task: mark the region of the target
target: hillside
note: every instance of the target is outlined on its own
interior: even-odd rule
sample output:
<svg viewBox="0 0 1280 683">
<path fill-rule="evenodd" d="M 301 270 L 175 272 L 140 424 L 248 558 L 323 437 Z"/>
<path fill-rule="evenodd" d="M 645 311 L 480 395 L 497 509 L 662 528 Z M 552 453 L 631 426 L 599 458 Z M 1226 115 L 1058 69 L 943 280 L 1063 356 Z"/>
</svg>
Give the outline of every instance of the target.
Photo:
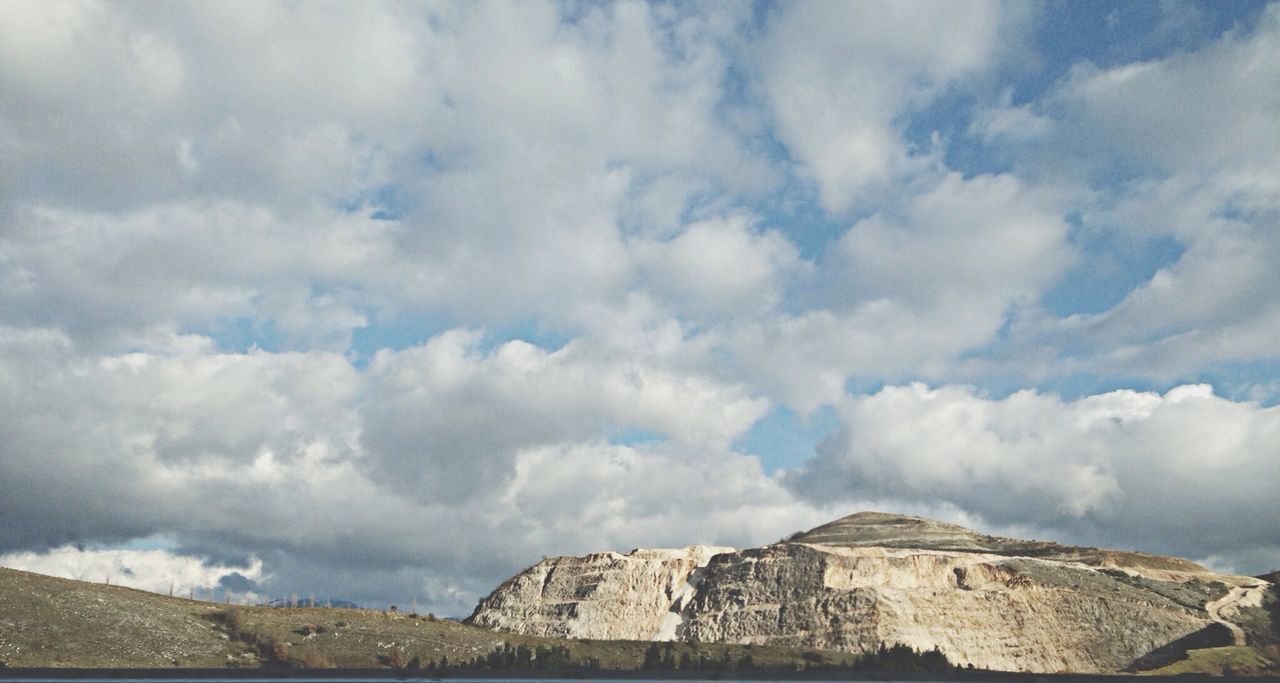
<svg viewBox="0 0 1280 683">
<path fill-rule="evenodd" d="M 0 663 L 10 668 L 47 667 L 183 668 L 286 666 L 324 668 L 378 668 L 439 665 L 445 659 L 456 664 L 487 656 L 501 648 L 553 651 L 557 662 L 603 669 L 640 670 L 653 655 L 650 642 L 578 641 L 505 634 L 423 615 L 357 609 L 237 607 L 159 595 L 131 589 L 57 578 L 0 568 Z M 721 644 L 672 644 L 659 651 L 663 661 L 706 663 L 708 667 L 737 666 L 746 658 L 756 667 L 791 669 L 825 665 L 847 665 L 854 660 L 849 654 Z"/>
<path fill-rule="evenodd" d="M 775 545 L 745 550 L 699 546 L 677 550 L 645 550 L 548 559 L 513 577 L 482 601 L 467 624 L 402 613 L 354 609 L 234 607 L 0 568 L 0 665 L 11 667 L 219 668 L 268 666 L 365 668 L 422 666 L 543 653 L 543 661 L 609 670 L 750 667 L 790 671 L 852 665 L 861 656 L 878 656 L 886 643 L 925 652 L 935 649 L 956 664 L 1017 671 L 1139 671 L 1149 673 L 1274 673 L 1280 657 L 1280 589 L 1266 578 L 1214 574 L 1185 560 L 983 536 L 953 525 L 877 513 L 850 516 Z"/>
<path fill-rule="evenodd" d="M 1156 669 L 1186 661 L 1184 667 L 1211 672 L 1222 657 L 1193 657 L 1189 652 L 1209 648 L 1242 648 L 1263 658 L 1248 665 L 1255 673 L 1274 666 L 1276 587 L 1265 579 L 1218 574 L 1181 558 L 986 536 L 958 526 L 915 517 L 871 512 L 848 516 L 773 545 L 745 550 L 692 548 L 548 558 L 503 583 L 479 604 L 468 623 L 526 635 L 664 640 L 800 647 L 864 654 L 887 642 L 924 651 L 936 648 L 957 664 L 1004 671 L 1100 673 Z M 1247 658 L 1232 656 L 1235 671 Z"/>
</svg>

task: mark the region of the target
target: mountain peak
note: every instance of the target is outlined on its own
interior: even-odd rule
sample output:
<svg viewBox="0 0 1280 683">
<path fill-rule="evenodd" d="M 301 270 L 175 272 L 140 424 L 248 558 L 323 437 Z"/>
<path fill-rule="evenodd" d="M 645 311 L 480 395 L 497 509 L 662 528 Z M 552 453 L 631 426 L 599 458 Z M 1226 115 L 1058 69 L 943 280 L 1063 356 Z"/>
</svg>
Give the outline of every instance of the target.
<svg viewBox="0 0 1280 683">
<path fill-rule="evenodd" d="M 978 551 L 990 550 L 998 539 L 980 534 L 960 526 L 919 517 L 874 511 L 864 511 L 849 515 L 810 530 L 792 538 L 791 542 L 838 546 L 861 547 L 870 546 Z"/>
<path fill-rule="evenodd" d="M 1204 568 L 1185 559 L 1143 553 L 1064 545 L 1053 542 L 1007 538 L 982 534 L 958 525 L 909 515 L 871 511 L 865 511 L 846 516 L 790 538 L 787 542 L 844 547 L 877 547 L 957 552 L 972 552 L 1011 556 L 1022 556 L 1078 562 L 1090 565 L 1109 565 L 1190 572 L 1204 572 Z"/>
</svg>

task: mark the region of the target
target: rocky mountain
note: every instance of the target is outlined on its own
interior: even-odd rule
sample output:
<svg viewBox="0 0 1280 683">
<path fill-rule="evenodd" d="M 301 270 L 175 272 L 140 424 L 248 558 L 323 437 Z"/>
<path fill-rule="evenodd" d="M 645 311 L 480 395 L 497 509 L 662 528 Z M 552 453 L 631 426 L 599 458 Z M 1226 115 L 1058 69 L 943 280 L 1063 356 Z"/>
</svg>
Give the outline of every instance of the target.
<svg viewBox="0 0 1280 683">
<path fill-rule="evenodd" d="M 399 611 L 302 606 L 236 606 L 174 597 L 121 587 L 57 578 L 0 567 L 0 678 L 79 680 L 83 675 L 31 672 L 32 668 L 152 669 L 169 671 L 142 678 L 184 679 L 182 669 L 271 668 L 270 678 L 279 677 L 281 668 L 322 668 L 373 669 L 456 666 L 476 670 L 477 657 L 488 675 L 497 669 L 541 670 L 540 678 L 561 670 L 579 678 L 587 670 L 596 678 L 609 671 L 632 672 L 643 669 L 657 651 L 656 644 L 636 641 L 570 640 L 502 633 L 432 617 Z M 762 669 L 782 671 L 816 664 L 846 671 L 855 662 L 849 653 L 722 644 L 663 643 L 660 660 L 692 663 L 707 676 L 749 660 Z M 920 667 L 928 658 L 907 657 L 883 666 Z M 88 678 L 120 676 L 118 671 L 92 675 Z M 247 672 L 252 680 L 262 680 L 262 673 Z M 247 678 L 230 672 L 224 680 Z M 520 659 L 521 651 L 540 660 Z M 410 676 L 421 681 L 422 671 Z"/>
<path fill-rule="evenodd" d="M 781 645 L 861 653 L 896 642 L 922 650 L 938 648 L 953 662 L 987 669 L 1035 672 L 1112 672 L 1163 664 L 1185 655 L 1178 642 L 1203 647 L 1269 646 L 1274 640 L 1274 583 L 1260 578 L 1219 574 L 1179 558 L 986 536 L 955 525 L 909 516 L 867 512 L 849 516 L 772 545 L 742 550 L 697 546 L 675 550 L 650 550 L 548 558 L 506 581 L 478 604 L 468 624 L 538 636 Z"/>
</svg>

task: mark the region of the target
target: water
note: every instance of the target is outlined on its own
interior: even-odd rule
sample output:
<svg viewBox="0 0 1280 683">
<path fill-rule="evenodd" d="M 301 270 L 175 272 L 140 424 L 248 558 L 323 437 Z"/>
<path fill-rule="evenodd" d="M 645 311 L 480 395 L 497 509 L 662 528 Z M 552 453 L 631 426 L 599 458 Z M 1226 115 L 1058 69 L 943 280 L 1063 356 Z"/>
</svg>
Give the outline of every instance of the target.
<svg viewBox="0 0 1280 683">
<path fill-rule="evenodd" d="M 467 683 L 616 683 L 620 680 L 629 683 L 671 683 L 673 679 L 691 683 L 768 683 L 769 679 L 757 678 L 750 679 L 714 678 L 701 679 L 689 678 L 471 678 L 466 677 L 432 678 L 425 675 L 409 675 L 395 671 L 372 671 L 364 676 L 338 675 L 316 677 L 286 673 L 261 677 L 199 677 L 130 677 L 126 674 L 116 678 L 109 675 L 84 675 L 72 671 L 59 675 L 42 675 L 38 677 L 24 677 L 20 675 L 7 675 L 0 669 L 0 681 L 18 683 L 64 683 L 70 680 L 87 683 L 277 683 L 287 680 L 298 683 L 366 683 L 372 680 L 424 680 Z M 904 680 L 876 678 L 876 683 L 947 683 L 945 679 L 916 679 Z M 806 683 L 850 683 L 850 678 L 839 679 L 780 678 L 776 680 L 802 680 Z M 966 683 L 983 683 L 984 679 L 975 677 L 964 677 Z"/>
<path fill-rule="evenodd" d="M 70 680 L 85 683 L 277 683 L 285 681 L 296 683 L 366 683 L 372 680 L 451 680 L 468 683 L 617 683 L 619 679 L 630 683 L 671 683 L 672 679 L 692 683 L 768 683 L 768 679 L 739 680 L 728 678 L 706 679 L 684 678 L 666 679 L 606 678 L 441 678 L 415 677 L 389 673 L 366 675 L 366 677 L 350 678 L 335 677 L 325 678 L 299 677 L 287 674 L 274 677 L 250 678 L 245 677 L 229 678 L 136 678 L 84 677 L 72 674 L 54 678 L 21 678 L 0 674 L 0 680 L 17 683 L 64 683 Z M 947 683 L 942 680 L 901 680 L 877 678 L 876 683 Z M 803 679 L 807 683 L 849 683 L 851 679 L 832 680 Z M 981 678 L 965 678 L 966 682 L 983 683 Z"/>
</svg>

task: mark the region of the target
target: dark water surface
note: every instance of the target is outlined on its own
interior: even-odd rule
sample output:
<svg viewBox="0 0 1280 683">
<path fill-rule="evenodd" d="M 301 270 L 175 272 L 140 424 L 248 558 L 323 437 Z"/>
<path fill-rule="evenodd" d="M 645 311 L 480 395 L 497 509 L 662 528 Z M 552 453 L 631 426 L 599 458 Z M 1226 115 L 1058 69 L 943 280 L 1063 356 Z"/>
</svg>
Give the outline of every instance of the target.
<svg viewBox="0 0 1280 683">
<path fill-rule="evenodd" d="M 1008 683 L 1025 678 L 998 674 L 990 678 L 979 675 L 967 675 L 962 679 L 930 678 L 786 678 L 661 678 L 620 677 L 604 678 L 577 677 L 569 678 L 523 678 L 433 677 L 429 675 L 398 673 L 394 671 L 371 671 L 355 675 L 282 673 L 253 675 L 175 675 L 171 673 L 151 675 L 105 674 L 100 671 L 59 670 L 54 673 L 28 674 L 18 671 L 0 669 L 0 681 L 19 683 L 63 683 L 73 680 L 89 683 L 273 683 L 286 682 L 309 683 L 368 683 L 372 680 L 428 680 L 432 682 L 487 683 L 618 683 L 671 683 L 673 679 L 693 683 L 761 683 L 770 680 L 803 680 L 807 683 L 848 683 L 852 680 L 875 680 L 879 683 L 950 683 L 960 680 L 970 683 Z M 1057 677 L 1028 677 L 1024 680 L 1046 680 Z M 1074 680 L 1083 680 L 1089 677 L 1069 677 Z M 1097 677 L 1104 680 L 1112 677 Z"/>
<path fill-rule="evenodd" d="M 389 673 L 350 677 L 337 676 L 329 677 L 313 677 L 305 675 L 287 674 L 277 676 L 245 677 L 216 677 L 194 676 L 139 677 L 68 674 L 53 676 L 37 676 L 9 675 L 0 670 L 0 680 L 22 683 L 65 683 L 69 681 L 92 683 L 277 683 L 284 681 L 303 683 L 366 683 L 373 681 L 463 681 L 470 683 L 615 683 L 620 680 L 636 683 L 669 683 L 674 680 L 685 681 L 714 681 L 718 683 L 767 683 L 771 681 L 793 681 L 798 679 L 733 679 L 729 678 L 705 679 L 681 678 L 677 679 L 605 678 L 578 677 L 572 678 L 494 678 L 406 676 Z M 852 680 L 873 680 L 879 683 L 953 683 L 942 679 L 893 679 L 887 678 L 865 679 L 815 679 L 805 679 L 813 683 L 847 683 Z M 1009 681 L 1002 677 L 993 679 L 971 678 L 964 679 L 975 683 L 986 681 Z"/>
<path fill-rule="evenodd" d="M 611 672 L 603 676 L 573 675 L 566 676 L 548 675 L 539 677 L 454 674 L 442 677 L 423 672 L 394 671 L 385 669 L 312 671 L 298 670 L 189 670 L 177 672 L 168 670 L 0 669 L 0 683 L 65 683 L 69 681 L 91 683 L 339 683 L 368 683 L 372 681 L 456 681 L 470 683 L 611 683 L 622 681 L 629 683 L 668 683 L 672 681 L 714 681 L 718 683 L 757 683 L 805 681 L 809 683 L 847 683 L 851 681 L 873 681 L 879 683 L 1094 683 L 1171 683 L 1247 681 L 1251 683 L 1280 682 L 1280 677 L 1270 676 L 1230 678 L 1195 675 L 1155 676 L 1065 674 L 1038 674 L 958 670 L 951 676 L 934 674 L 914 676 L 909 674 L 864 672 L 843 676 L 796 673 L 791 675 L 758 671 L 756 675 L 712 676 L 700 678 L 689 676 L 656 677 L 639 672 Z"/>
<path fill-rule="evenodd" d="M 0 680 L 22 683 L 65 683 L 69 681 L 92 683 L 278 683 L 284 681 L 303 683 L 368 683 L 372 681 L 462 681 L 469 683 L 615 683 L 620 680 L 636 683 L 669 683 L 674 680 L 683 681 L 714 681 L 718 683 L 767 683 L 772 680 L 793 681 L 798 679 L 743 679 L 721 678 L 694 679 L 690 678 L 669 679 L 653 678 L 595 678 L 585 677 L 563 678 L 496 678 L 450 677 L 445 678 L 384 673 L 347 677 L 342 676 L 314 677 L 308 675 L 286 674 L 274 676 L 246 677 L 169 676 L 161 677 L 136 677 L 70 673 L 52 676 L 48 675 L 33 676 L 13 675 L 0 671 Z M 940 679 L 818 679 L 805 679 L 813 683 L 847 683 L 851 680 L 873 680 L 879 683 L 953 683 Z M 1008 681 L 1004 678 L 995 679 L 966 678 L 973 683 L 981 683 L 985 680 Z"/>
</svg>

